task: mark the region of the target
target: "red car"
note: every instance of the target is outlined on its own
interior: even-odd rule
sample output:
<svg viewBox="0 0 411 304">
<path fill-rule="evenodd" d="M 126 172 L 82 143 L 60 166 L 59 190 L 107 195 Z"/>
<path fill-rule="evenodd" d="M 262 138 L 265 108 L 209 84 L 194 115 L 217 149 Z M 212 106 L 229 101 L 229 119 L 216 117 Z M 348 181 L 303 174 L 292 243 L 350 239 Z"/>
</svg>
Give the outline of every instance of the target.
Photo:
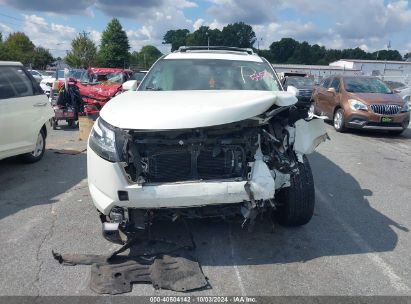
<svg viewBox="0 0 411 304">
<path fill-rule="evenodd" d="M 76 84 L 85 103 L 85 107 L 84 112 L 90 115 L 98 114 L 100 110 L 105 104 L 108 101 L 113 97 L 122 91 L 122 85 L 125 81 L 129 80 L 133 73 L 132 71 L 127 69 L 107 68 L 94 68 L 92 67 L 87 69 L 87 70 Z"/>
</svg>

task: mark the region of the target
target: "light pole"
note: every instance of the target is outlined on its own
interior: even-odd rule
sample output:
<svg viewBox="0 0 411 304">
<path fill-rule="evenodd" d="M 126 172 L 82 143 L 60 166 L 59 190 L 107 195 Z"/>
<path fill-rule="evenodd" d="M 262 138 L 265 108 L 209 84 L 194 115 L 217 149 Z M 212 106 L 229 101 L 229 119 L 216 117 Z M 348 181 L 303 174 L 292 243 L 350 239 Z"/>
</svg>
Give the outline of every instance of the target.
<svg viewBox="0 0 411 304">
<path fill-rule="evenodd" d="M 210 43 L 210 39 L 208 31 L 206 32 L 207 40 L 207 44 L 209 50 Z"/>
<path fill-rule="evenodd" d="M 258 54 L 260 50 L 260 40 L 262 43 L 263 39 L 264 38 L 259 38 L 261 39 L 257 39 L 257 44 Z"/>
</svg>

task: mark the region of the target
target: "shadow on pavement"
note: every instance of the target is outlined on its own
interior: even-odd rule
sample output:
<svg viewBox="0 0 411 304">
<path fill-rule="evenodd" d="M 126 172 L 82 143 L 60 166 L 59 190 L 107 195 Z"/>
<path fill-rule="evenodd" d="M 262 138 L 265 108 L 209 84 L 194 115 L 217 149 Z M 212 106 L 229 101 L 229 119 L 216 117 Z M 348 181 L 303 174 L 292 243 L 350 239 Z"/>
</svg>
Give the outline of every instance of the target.
<svg viewBox="0 0 411 304">
<path fill-rule="evenodd" d="M 4 218 L 21 210 L 27 208 L 37 205 L 49 204 L 57 201 L 56 196 L 63 194 L 76 185 L 86 177 L 86 153 L 76 154 L 78 155 L 59 154 L 52 150 L 46 150 L 43 159 L 36 163 L 32 164 L 22 164 L 17 157 L 6 159 L 0 161 L 0 219 Z"/>
<path fill-rule="evenodd" d="M 287 228 L 276 225 L 273 232 L 269 221 L 257 223 L 254 232 L 249 232 L 236 223 L 226 223 L 222 222 L 207 224 L 199 222 L 190 222 L 195 242 L 197 246 L 196 253 L 202 265 L 220 266 L 227 265 L 250 265 L 301 262 L 320 257 L 391 251 L 396 247 L 398 239 L 395 229 L 399 229 L 408 232 L 408 228 L 392 220 L 370 206 L 367 197 L 372 196 L 372 191 L 368 189 L 362 189 L 354 177 L 320 154 L 315 152 L 310 158 L 316 186 L 316 203 L 315 214 L 310 223 L 305 226 L 297 228 Z"/>
</svg>

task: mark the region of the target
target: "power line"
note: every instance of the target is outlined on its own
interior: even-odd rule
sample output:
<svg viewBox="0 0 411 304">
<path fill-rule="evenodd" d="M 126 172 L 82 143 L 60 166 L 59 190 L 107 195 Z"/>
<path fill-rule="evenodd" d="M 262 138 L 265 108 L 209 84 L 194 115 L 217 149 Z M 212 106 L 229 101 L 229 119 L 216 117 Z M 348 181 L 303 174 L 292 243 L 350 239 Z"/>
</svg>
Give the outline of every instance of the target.
<svg viewBox="0 0 411 304">
<path fill-rule="evenodd" d="M 2 13 L 0 13 L 0 15 L 5 17 L 19 21 L 25 21 L 22 19 L 18 18 Z"/>
<path fill-rule="evenodd" d="M 19 27 L 23 25 L 20 24 L 17 24 L 12 22 L 1 20 L 0 21 L 0 22 L 5 24 L 17 26 Z"/>
<path fill-rule="evenodd" d="M 24 19 L 18 18 L 2 13 L 0 13 L 0 16 L 3 16 L 17 21 L 22 24 L 29 23 L 31 23 L 43 26 L 48 26 L 48 22 L 46 21 L 45 20 L 46 24 L 37 22 L 37 21 L 30 19 Z M 14 23 L 3 21 L 2 22 L 13 24 Z M 21 25 L 14 24 L 14 25 L 21 26 Z M 41 16 L 40 18 L 42 18 Z"/>
</svg>

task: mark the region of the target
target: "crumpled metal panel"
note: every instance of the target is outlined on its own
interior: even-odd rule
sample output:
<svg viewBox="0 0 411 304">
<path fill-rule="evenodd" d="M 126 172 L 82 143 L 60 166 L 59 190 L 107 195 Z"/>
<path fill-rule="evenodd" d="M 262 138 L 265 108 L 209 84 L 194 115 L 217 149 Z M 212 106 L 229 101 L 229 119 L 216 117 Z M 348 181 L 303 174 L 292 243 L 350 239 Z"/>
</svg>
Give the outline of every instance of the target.
<svg viewBox="0 0 411 304">
<path fill-rule="evenodd" d="M 187 257 L 173 255 L 164 255 L 154 259 L 151 265 L 144 264 L 144 261 L 131 260 L 117 264 L 107 264 L 101 265 L 97 264 L 93 264 L 91 268 L 91 275 L 90 288 L 97 293 L 106 294 L 116 294 L 130 292 L 132 288 L 132 283 L 139 282 L 151 282 L 154 288 L 159 289 L 165 289 L 182 292 L 198 289 L 209 285 L 197 261 Z"/>
<path fill-rule="evenodd" d="M 110 257 L 100 255 L 64 254 L 63 255 L 53 252 L 53 257 L 62 264 L 71 266 L 78 265 L 91 265 L 91 273 L 90 288 L 97 293 L 106 294 L 118 294 L 132 291 L 132 284 L 139 282 L 151 282 L 155 289 L 166 289 L 175 291 L 184 292 L 205 287 L 209 285 L 198 262 L 184 251 L 174 253 L 148 257 L 141 256 L 137 257 L 131 257 L 118 255 Z"/>
</svg>

